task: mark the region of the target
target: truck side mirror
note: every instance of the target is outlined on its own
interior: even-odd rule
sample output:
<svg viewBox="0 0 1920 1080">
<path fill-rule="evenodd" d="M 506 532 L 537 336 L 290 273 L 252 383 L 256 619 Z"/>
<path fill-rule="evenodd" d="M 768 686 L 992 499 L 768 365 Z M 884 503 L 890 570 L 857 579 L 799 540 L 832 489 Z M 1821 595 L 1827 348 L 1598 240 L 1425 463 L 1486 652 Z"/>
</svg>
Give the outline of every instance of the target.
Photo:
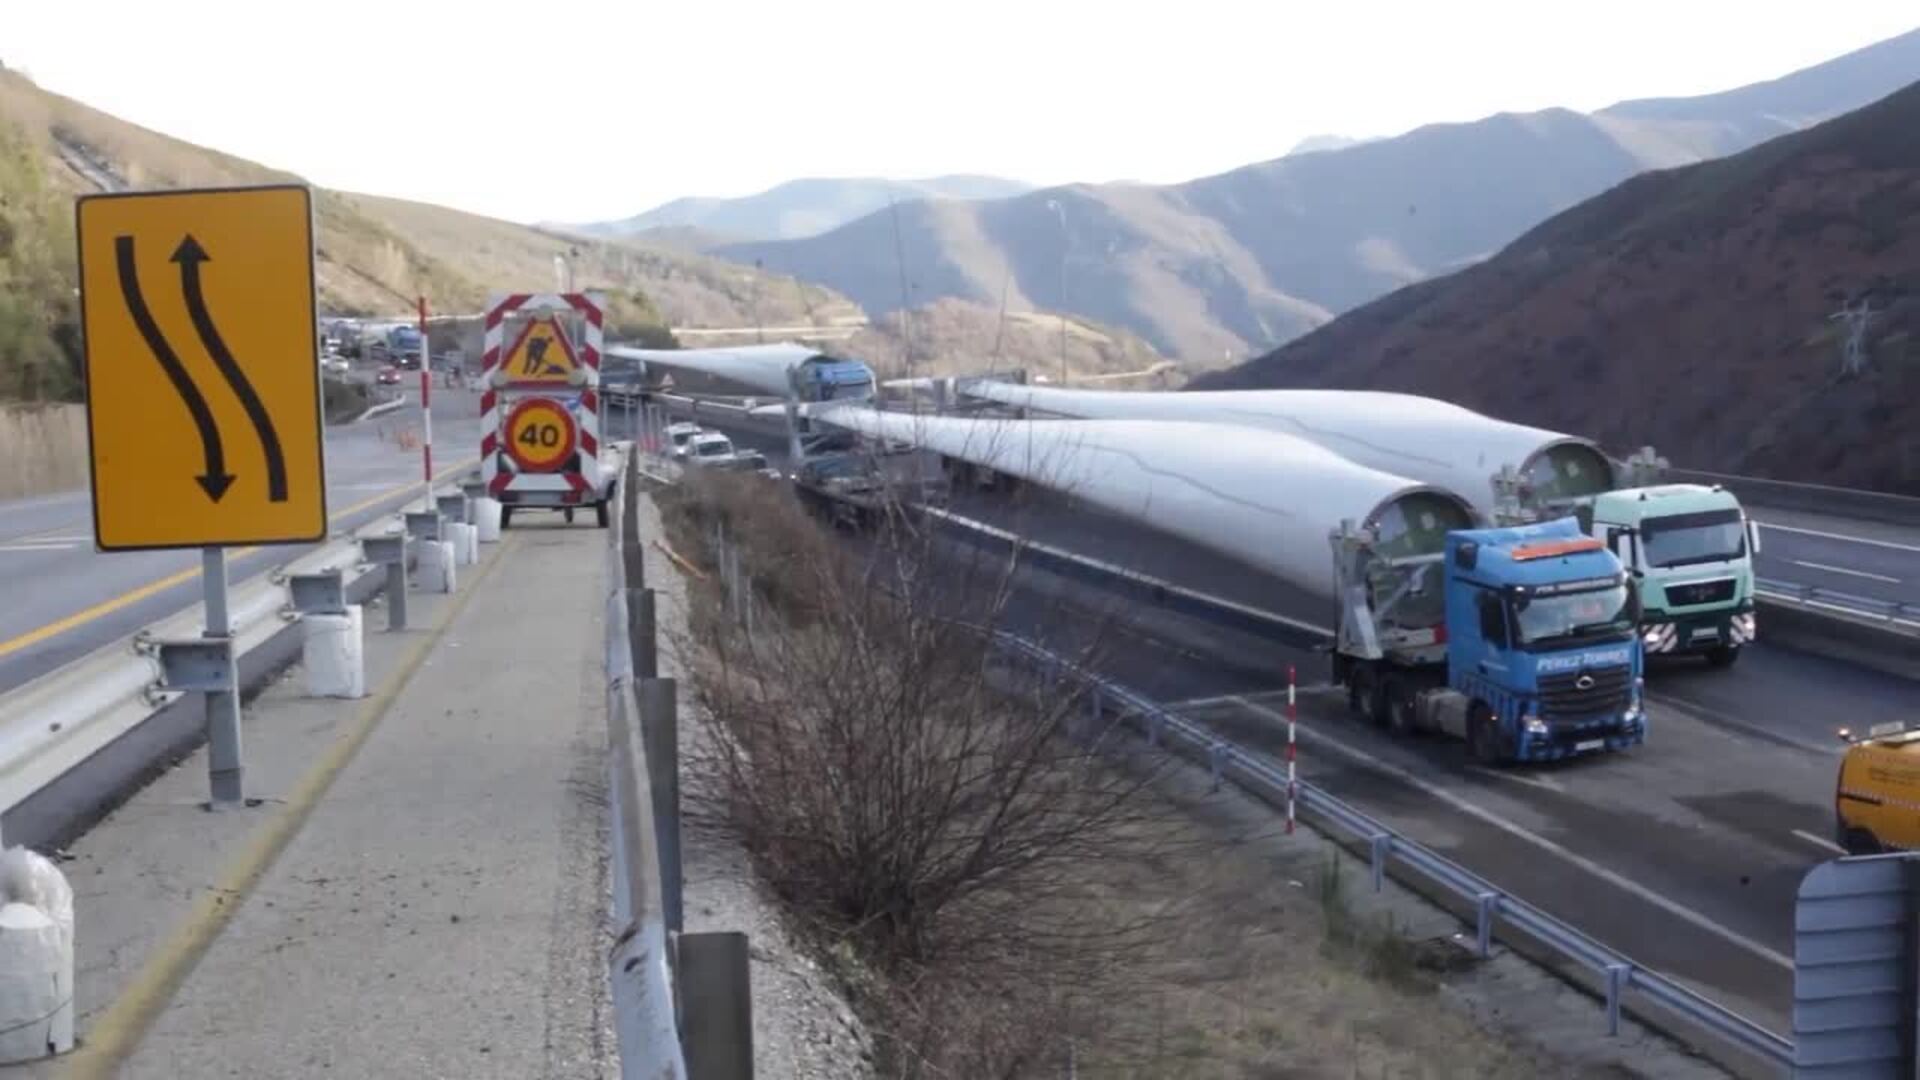
<svg viewBox="0 0 1920 1080">
<path fill-rule="evenodd" d="M 1626 585 L 1628 594 L 1627 605 L 1627 612 L 1628 620 L 1635 625 L 1639 624 L 1643 615 L 1643 604 L 1641 598 L 1639 583 L 1628 578 Z"/>
<path fill-rule="evenodd" d="M 1759 524 L 1749 519 L 1746 524 L 1749 552 L 1749 557 L 1758 555 L 1761 550 L 1761 545 L 1759 529 Z"/>
</svg>

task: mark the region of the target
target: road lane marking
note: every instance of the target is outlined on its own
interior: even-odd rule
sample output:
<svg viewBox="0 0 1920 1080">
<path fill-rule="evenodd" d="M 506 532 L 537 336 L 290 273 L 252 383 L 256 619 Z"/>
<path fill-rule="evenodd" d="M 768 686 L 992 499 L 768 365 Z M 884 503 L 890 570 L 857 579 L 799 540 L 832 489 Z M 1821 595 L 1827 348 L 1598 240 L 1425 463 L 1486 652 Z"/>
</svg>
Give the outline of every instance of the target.
<svg viewBox="0 0 1920 1080">
<path fill-rule="evenodd" d="M 1841 855 L 1847 855 L 1845 848 L 1827 838 L 1795 828 L 1789 831 L 1795 836 L 1816 846 Z"/>
<path fill-rule="evenodd" d="M 1791 972 L 1793 959 L 1754 940 L 1729 929 L 1714 920 L 1557 843 L 1528 830 L 1463 797 L 1328 735 L 1323 727 L 1301 727 L 1307 742 L 1319 743 L 1361 765 L 1378 770 L 1411 787 L 1429 795 L 1463 813 L 1559 857 L 1570 864 L 1703 931 Z M 1241 702 L 1246 708 L 1284 724 L 1284 717 L 1270 709 L 1249 701 Z"/>
<path fill-rule="evenodd" d="M 1920 546 L 1811 529 L 1758 522 L 1761 528 L 1846 542 L 1909 552 L 1920 553 Z M 1765 554 L 1764 548 L 1760 554 Z"/>
<path fill-rule="evenodd" d="M 1796 559 L 1791 561 L 1794 565 L 1819 571 L 1868 579 L 1889 584 L 1902 584 L 1902 579 L 1870 572 Z"/>
<path fill-rule="evenodd" d="M 200 568 L 192 567 L 148 583 L 0 643 L 0 659 L 142 601 L 199 576 Z M 391 488 L 385 493 L 365 500 L 332 515 L 330 524 L 363 511 L 389 498 L 418 490 L 420 482 L 414 481 Z M 478 459 L 471 459 L 446 469 L 436 477 L 436 482 L 471 467 Z M 257 546 L 228 550 L 228 563 L 261 550 Z"/>
<path fill-rule="evenodd" d="M 71 543 L 41 542 L 0 544 L 0 552 L 29 552 L 69 550 L 78 545 Z"/>
<path fill-rule="evenodd" d="M 494 569 L 507 559 L 523 534 L 510 533 L 469 584 L 450 599 L 440 624 L 416 642 L 397 668 L 361 707 L 345 732 L 339 735 L 289 794 L 280 812 L 248 837 L 242 853 L 226 866 L 216 884 L 201 894 L 183 923 L 148 956 L 123 993 L 91 1024 L 85 1038 L 68 1059 L 67 1076 L 110 1078 L 137 1048 L 155 1019 L 164 1011 L 196 965 L 248 899 L 285 848 L 299 834 L 314 809 L 391 710 L 397 699 Z"/>
</svg>

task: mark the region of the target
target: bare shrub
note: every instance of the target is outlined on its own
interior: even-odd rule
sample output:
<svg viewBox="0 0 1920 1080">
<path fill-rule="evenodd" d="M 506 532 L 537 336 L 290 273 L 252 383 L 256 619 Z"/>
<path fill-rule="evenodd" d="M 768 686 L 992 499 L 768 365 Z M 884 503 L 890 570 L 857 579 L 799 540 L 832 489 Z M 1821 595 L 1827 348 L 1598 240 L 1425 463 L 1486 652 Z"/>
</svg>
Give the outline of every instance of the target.
<svg viewBox="0 0 1920 1080">
<path fill-rule="evenodd" d="M 1176 902 L 1149 909 L 1106 903 L 1117 876 L 1137 872 L 1178 837 L 1157 820 L 1144 791 L 1159 766 L 1110 760 L 1111 718 L 1094 719 L 1084 688 L 1064 674 L 1013 666 L 989 639 L 1008 620 L 1010 571 L 1004 559 L 932 553 L 927 536 L 891 530 L 876 543 L 847 545 L 826 534 L 783 488 L 748 477 L 705 475 L 659 500 L 675 546 L 703 567 L 727 563 L 716 541 L 737 547 L 742 583 L 757 604 L 750 632 L 725 597 L 718 572 L 691 592 L 691 631 L 702 666 L 694 680 L 712 735 L 710 759 L 691 763 L 716 777 L 717 810 L 737 829 L 764 878 L 794 911 L 833 942 L 842 972 L 878 1019 L 889 1076 L 1013 1077 L 1059 1066 L 1067 1039 L 1141 988 L 1131 973 L 1163 947 Z M 1049 643 L 1084 664 L 1099 649 L 1099 626 L 1080 625 L 1071 641 Z"/>
</svg>

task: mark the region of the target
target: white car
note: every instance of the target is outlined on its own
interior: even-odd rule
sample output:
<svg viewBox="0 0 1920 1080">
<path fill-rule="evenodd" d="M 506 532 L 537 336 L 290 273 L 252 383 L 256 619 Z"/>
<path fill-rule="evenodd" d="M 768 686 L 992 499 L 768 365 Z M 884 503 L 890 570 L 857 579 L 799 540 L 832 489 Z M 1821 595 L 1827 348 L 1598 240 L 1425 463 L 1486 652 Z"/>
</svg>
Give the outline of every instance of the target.
<svg viewBox="0 0 1920 1080">
<path fill-rule="evenodd" d="M 729 438 L 723 434 L 708 431 L 698 434 L 689 441 L 682 458 L 689 463 L 709 466 L 730 463 L 736 452 Z"/>
<path fill-rule="evenodd" d="M 664 432 L 672 457 L 677 459 L 685 456 L 688 443 L 696 436 L 700 435 L 704 430 L 696 424 L 681 422 L 668 425 Z"/>
</svg>

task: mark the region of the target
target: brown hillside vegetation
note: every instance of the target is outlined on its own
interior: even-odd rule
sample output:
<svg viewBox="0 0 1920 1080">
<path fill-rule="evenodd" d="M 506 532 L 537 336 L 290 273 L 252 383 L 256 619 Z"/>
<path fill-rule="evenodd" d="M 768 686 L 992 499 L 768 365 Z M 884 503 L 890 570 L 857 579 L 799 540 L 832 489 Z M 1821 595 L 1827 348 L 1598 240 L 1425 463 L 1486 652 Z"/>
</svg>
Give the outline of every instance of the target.
<svg viewBox="0 0 1920 1080">
<path fill-rule="evenodd" d="M 911 345 L 911 374 L 923 376 L 981 374 L 1023 367 L 1035 376 L 1057 381 L 1060 373 L 1061 318 L 1053 314 L 1009 311 L 1003 322 L 996 308 L 950 298 L 914 309 L 903 324 L 897 311 L 863 328 L 842 347 L 834 349 L 867 362 L 885 379 L 909 374 L 908 349 Z M 1160 369 L 1165 376 L 1160 384 L 1180 378 L 1179 369 L 1133 333 L 1069 317 L 1066 329 L 1066 365 L 1069 381 Z"/>
<path fill-rule="evenodd" d="M 858 311 L 829 290 L 698 255 L 632 244 L 571 237 L 424 204 L 316 189 L 317 273 L 322 309 L 341 314 L 398 314 L 410 311 L 418 295 L 440 312 L 477 312 L 491 290 L 548 287 L 554 280 L 554 255 L 571 254 L 577 286 L 604 290 L 611 296 L 615 329 L 637 331 L 647 326 L 752 324 L 753 317 L 799 322 Z M 21 73 L 0 70 L 0 397 L 70 397 L 77 393 L 78 335 L 74 328 L 72 197 L 101 191 L 300 182 L 300 177 L 150 131 L 36 86 Z"/>
<path fill-rule="evenodd" d="M 1806 481 L 1920 493 L 1920 103 L 1919 83 L 1863 109 L 1720 161 L 1639 176 L 1535 228 L 1485 264 L 1396 292 L 1247 365 L 1198 380 L 1206 389 L 1307 386 L 1401 390 L 1439 396 L 1510 419 L 1588 435 L 1620 449 L 1649 443 L 1678 464 Z M 1831 319 L 1845 301 L 1872 304 L 1862 372 L 1842 373 L 1842 325 Z"/>
</svg>

